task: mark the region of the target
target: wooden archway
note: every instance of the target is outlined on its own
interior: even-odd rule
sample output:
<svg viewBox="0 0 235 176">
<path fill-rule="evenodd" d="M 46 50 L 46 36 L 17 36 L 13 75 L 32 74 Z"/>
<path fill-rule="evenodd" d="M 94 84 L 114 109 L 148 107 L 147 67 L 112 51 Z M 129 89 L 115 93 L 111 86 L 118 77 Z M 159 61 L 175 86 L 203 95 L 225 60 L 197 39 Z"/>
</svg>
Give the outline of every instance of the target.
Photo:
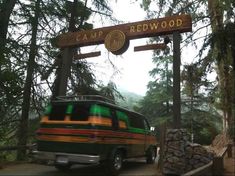
<svg viewBox="0 0 235 176">
<path fill-rule="evenodd" d="M 130 40 L 135 39 L 158 36 L 162 35 L 173 34 L 173 58 L 174 56 L 173 65 L 173 104 L 174 124 L 176 129 L 180 127 L 180 84 L 180 33 L 192 31 L 192 20 L 190 15 L 182 14 L 184 15 L 178 15 L 162 18 L 155 19 L 123 24 L 119 25 L 100 28 L 89 30 L 84 30 L 76 32 L 70 32 L 63 34 L 59 35 L 56 39 L 56 46 L 62 49 L 62 59 L 61 70 L 59 78 L 58 91 L 58 95 L 62 96 L 66 95 L 67 83 L 71 68 L 73 55 L 73 48 L 80 47 L 100 44 L 104 44 L 107 49 L 114 54 L 118 55 L 124 53 L 128 48 Z M 153 49 L 157 47 L 152 45 L 153 46 L 143 46 L 134 48 L 137 50 Z M 96 56 L 100 54 L 99 52 L 94 52 L 96 53 L 86 54 L 82 56 L 76 56 L 77 59 L 88 56 L 89 57 Z"/>
</svg>

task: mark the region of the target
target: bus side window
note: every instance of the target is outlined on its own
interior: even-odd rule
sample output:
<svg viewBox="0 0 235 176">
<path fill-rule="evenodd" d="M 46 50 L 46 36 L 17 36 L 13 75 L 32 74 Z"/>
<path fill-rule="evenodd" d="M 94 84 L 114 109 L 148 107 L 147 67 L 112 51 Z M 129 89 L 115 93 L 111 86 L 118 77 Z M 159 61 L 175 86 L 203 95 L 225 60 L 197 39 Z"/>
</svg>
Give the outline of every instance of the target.
<svg viewBox="0 0 235 176">
<path fill-rule="evenodd" d="M 145 129 L 145 125 L 144 124 L 143 119 L 135 115 L 130 114 L 129 116 L 130 126 L 135 128 L 144 129 Z"/>
<path fill-rule="evenodd" d="M 66 115 L 66 113 L 67 105 L 65 104 L 55 104 L 51 107 L 50 112 L 48 115 L 49 115 L 49 120 L 52 120 L 63 121 Z"/>
<path fill-rule="evenodd" d="M 74 105 L 74 106 L 72 110 L 71 117 L 70 116 L 71 120 L 72 121 L 87 121 L 89 116 L 89 112 L 90 106 L 88 105 L 83 105 L 78 104 Z"/>
<path fill-rule="evenodd" d="M 126 112 L 121 111 L 117 110 L 116 113 L 117 118 L 119 122 L 119 128 L 127 129 L 129 126 L 129 119 L 128 121 L 129 118 L 127 114 L 126 113 Z"/>
</svg>

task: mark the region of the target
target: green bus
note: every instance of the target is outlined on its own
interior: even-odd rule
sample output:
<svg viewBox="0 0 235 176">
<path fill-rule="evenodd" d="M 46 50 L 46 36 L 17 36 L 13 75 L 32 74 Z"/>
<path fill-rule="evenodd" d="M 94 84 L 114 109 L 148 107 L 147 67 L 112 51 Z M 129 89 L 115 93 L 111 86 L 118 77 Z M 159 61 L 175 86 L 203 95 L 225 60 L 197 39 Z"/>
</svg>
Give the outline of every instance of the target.
<svg viewBox="0 0 235 176">
<path fill-rule="evenodd" d="M 77 97 L 61 97 L 49 104 L 44 115 L 41 119 L 40 124 L 40 128 L 36 131 L 37 141 L 37 149 L 34 153 L 35 157 L 41 160 L 48 160 L 53 161 L 56 168 L 60 170 L 67 170 L 74 164 L 104 164 L 108 171 L 109 175 L 117 175 L 121 169 L 124 161 L 130 158 L 146 157 L 146 163 L 154 163 L 157 154 L 156 149 L 157 142 L 155 136 L 150 129 L 147 119 L 142 115 L 118 106 L 107 99 L 100 96 L 79 96 Z"/>
</svg>

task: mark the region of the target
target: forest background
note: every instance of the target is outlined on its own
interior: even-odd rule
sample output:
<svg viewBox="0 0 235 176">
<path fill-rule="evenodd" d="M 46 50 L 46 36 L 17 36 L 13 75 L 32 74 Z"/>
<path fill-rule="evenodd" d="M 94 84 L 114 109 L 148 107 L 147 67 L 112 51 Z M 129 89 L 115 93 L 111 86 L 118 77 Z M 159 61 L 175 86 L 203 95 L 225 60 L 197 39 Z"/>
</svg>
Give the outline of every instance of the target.
<svg viewBox="0 0 235 176">
<path fill-rule="evenodd" d="M 35 131 L 39 124 L 40 117 L 56 89 L 55 83 L 59 68 L 59 56 L 61 51 L 54 45 L 55 37 L 62 33 L 89 29 L 93 29 L 93 24 L 87 22 L 92 15 L 97 15 L 104 21 L 108 21 L 114 24 L 122 23 L 112 16 L 112 10 L 108 0 L 76 0 L 72 1 L 36 0 L 31 1 L 23 0 L 0 0 L 0 105 L 0 146 L 22 146 L 35 143 Z M 187 129 L 192 136 L 191 140 L 203 144 L 210 144 L 211 140 L 219 133 L 224 132 L 234 138 L 234 128 L 235 94 L 234 90 L 235 66 L 235 2 L 231 0 L 158 0 L 136 0 L 131 3 L 138 3 L 146 12 L 146 19 L 163 17 L 185 13 L 191 14 L 193 21 L 193 32 L 182 35 L 181 44 L 181 50 L 185 50 L 188 46 L 195 47 L 198 54 L 190 64 L 182 65 L 181 75 L 182 119 L 182 127 Z M 152 59 L 155 66 L 149 73 L 153 80 L 148 83 L 148 90 L 143 97 L 122 93 L 117 88 L 114 82 L 104 83 L 97 79 L 91 64 L 84 60 L 74 60 L 69 79 L 68 90 L 69 95 L 97 94 L 116 100 L 119 104 L 144 114 L 157 129 L 156 133 L 160 134 L 158 130 L 161 124 L 166 123 L 168 127 L 172 127 L 172 92 L 173 88 L 172 69 L 172 46 L 170 43 L 165 51 L 154 51 Z M 25 159 L 26 153 L 25 149 L 20 149 L 15 153 L 0 153 L 0 160 Z M 149 39 L 149 43 L 163 42 L 167 37 L 171 40 L 172 36 L 162 36 Z M 212 82 L 207 76 L 213 71 L 216 75 L 216 79 Z M 76 12 L 75 17 L 71 15 L 72 10 Z M 115 72 L 119 72 L 115 68 L 110 59 Z M 79 47 L 76 52 L 80 52 Z"/>
</svg>

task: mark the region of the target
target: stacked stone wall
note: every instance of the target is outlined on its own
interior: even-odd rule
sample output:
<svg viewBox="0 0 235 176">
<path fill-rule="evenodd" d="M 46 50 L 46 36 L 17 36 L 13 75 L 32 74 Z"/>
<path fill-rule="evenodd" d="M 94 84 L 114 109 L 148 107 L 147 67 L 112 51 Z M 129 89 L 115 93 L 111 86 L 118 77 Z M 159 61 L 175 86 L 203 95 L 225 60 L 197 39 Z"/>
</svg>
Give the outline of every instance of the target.
<svg viewBox="0 0 235 176">
<path fill-rule="evenodd" d="M 213 155 L 215 155 L 211 152 L 207 151 L 207 149 L 202 146 L 198 144 L 194 144 L 189 142 L 189 136 L 185 129 L 169 129 L 166 133 L 165 146 L 164 150 L 163 163 L 163 169 L 162 167 L 163 174 L 168 175 L 180 175 L 209 163 L 209 162 L 213 160 Z"/>
<path fill-rule="evenodd" d="M 186 167 L 185 171 L 187 172 L 203 166 L 207 164 L 213 160 L 214 153 L 207 151 L 207 149 L 202 146 L 201 145 L 188 142 L 187 143 L 185 149 L 186 163 Z"/>
</svg>

